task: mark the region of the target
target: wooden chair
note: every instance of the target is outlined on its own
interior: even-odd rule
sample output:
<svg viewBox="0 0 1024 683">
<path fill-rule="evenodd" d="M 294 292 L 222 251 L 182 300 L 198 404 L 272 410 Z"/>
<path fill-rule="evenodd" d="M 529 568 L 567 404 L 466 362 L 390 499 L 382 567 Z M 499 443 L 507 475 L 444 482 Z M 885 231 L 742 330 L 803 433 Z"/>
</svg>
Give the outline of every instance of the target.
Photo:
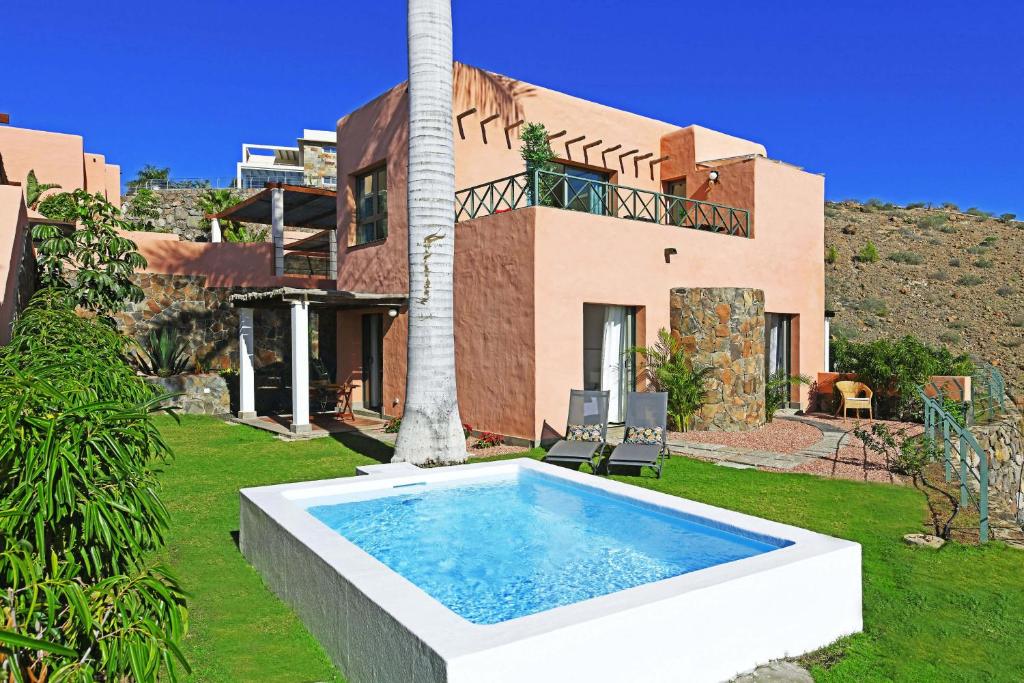
<svg viewBox="0 0 1024 683">
<path fill-rule="evenodd" d="M 337 388 L 337 412 L 341 420 L 355 421 L 352 402 L 352 394 L 355 384 L 351 382 L 347 382 Z"/>
<path fill-rule="evenodd" d="M 840 395 L 840 404 L 836 411 L 836 417 L 842 410 L 845 420 L 848 410 L 867 410 L 869 414 L 869 419 L 873 419 L 872 406 L 873 391 L 865 383 L 854 381 L 839 381 L 834 384 L 836 390 Z"/>
</svg>

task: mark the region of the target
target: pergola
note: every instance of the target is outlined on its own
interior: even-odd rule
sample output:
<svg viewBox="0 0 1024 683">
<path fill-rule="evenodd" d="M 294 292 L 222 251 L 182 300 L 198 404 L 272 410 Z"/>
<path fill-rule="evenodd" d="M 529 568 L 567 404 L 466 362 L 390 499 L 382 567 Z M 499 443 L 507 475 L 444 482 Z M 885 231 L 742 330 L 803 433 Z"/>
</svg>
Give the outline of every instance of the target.
<svg viewBox="0 0 1024 683">
<path fill-rule="evenodd" d="M 316 252 L 329 254 L 329 273 L 335 273 L 337 266 L 337 192 L 329 189 L 273 182 L 267 183 L 266 188 L 239 203 L 220 212 L 205 216 L 211 221 L 211 241 L 219 243 L 222 239 L 220 220 L 270 225 L 274 251 L 274 271 L 277 276 L 285 275 L 284 251 Z M 284 247 L 284 227 L 314 228 L 322 231 Z"/>
<path fill-rule="evenodd" d="M 309 408 L 309 308 L 331 310 L 376 308 L 399 309 L 407 304 L 409 298 L 403 294 L 382 294 L 332 290 L 284 287 L 272 290 L 231 295 L 230 301 L 237 310 L 239 318 L 239 419 L 256 419 L 254 366 L 255 342 L 253 323 L 254 308 L 290 308 L 290 316 L 292 413 L 289 428 L 292 433 L 301 434 L 311 432 Z"/>
</svg>

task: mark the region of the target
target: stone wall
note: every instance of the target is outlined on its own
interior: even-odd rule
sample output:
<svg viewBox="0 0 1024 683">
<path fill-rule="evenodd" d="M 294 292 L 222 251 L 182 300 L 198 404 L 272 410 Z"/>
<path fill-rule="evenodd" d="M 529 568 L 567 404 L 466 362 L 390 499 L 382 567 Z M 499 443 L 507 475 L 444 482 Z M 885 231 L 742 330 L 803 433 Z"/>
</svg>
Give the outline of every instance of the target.
<svg viewBox="0 0 1024 683">
<path fill-rule="evenodd" d="M 182 240 L 204 242 L 210 240 L 209 229 L 202 224 L 204 214 L 198 204 L 200 197 L 207 189 L 188 189 L 154 190 L 153 193 L 158 202 L 156 209 L 159 213 L 158 218 L 148 220 L 156 231 L 177 234 Z M 259 191 L 258 189 L 234 190 L 239 197 L 247 198 Z M 131 195 L 125 195 L 122 199 L 122 205 L 126 206 L 131 200 Z"/>
<path fill-rule="evenodd" d="M 671 291 L 671 332 L 680 339 L 687 354 L 696 366 L 711 368 L 705 404 L 694 419 L 693 430 L 741 431 L 755 428 L 765 423 L 764 337 L 765 333 L 764 294 L 762 290 L 742 288 L 678 288 Z"/>
<path fill-rule="evenodd" d="M 217 373 L 205 373 L 201 374 L 180 375 L 165 378 L 159 377 L 149 377 L 145 380 L 165 392 L 178 395 L 166 402 L 167 406 L 174 407 L 181 413 L 190 414 L 223 415 L 230 413 L 232 402 L 227 381 Z"/>
<path fill-rule="evenodd" d="M 1008 412 L 1000 419 L 990 424 L 970 426 L 970 430 L 980 445 L 988 454 L 990 501 L 995 505 L 1001 505 L 1010 509 L 1016 517 L 1018 523 L 1024 526 L 1024 482 L 1021 477 L 1024 466 L 1024 415 L 1008 401 Z M 972 452 L 967 460 L 976 477 L 980 463 L 976 454 Z M 954 461 L 959 464 L 959 455 L 954 448 Z"/>
</svg>

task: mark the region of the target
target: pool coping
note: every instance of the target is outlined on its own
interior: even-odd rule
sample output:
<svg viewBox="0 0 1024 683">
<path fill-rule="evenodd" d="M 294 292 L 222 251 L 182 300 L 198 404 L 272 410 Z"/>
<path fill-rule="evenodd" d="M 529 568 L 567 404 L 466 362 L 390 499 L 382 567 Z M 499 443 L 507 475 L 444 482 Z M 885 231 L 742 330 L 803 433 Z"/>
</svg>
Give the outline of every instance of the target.
<svg viewBox="0 0 1024 683">
<path fill-rule="evenodd" d="M 471 660 L 487 651 L 546 636 L 565 629 L 622 615 L 730 583 L 741 584 L 746 580 L 831 555 L 842 555 L 844 564 L 856 560 L 856 615 L 852 609 L 852 596 L 846 596 L 841 623 L 821 646 L 842 635 L 860 630 L 860 546 L 852 542 L 628 484 L 524 458 L 407 472 L 388 472 L 386 476 L 373 475 L 241 489 L 243 511 L 240 547 L 259 570 L 264 568 L 248 553 L 246 510 L 259 511 L 346 580 L 357 591 L 380 608 L 438 656 L 448 669 L 459 659 Z M 460 617 L 408 580 L 314 518 L 302 505 L 302 501 L 337 494 L 385 489 L 419 482 L 450 481 L 513 473 L 520 469 L 533 470 L 667 510 L 681 512 L 765 536 L 790 541 L 790 545 L 764 553 L 490 625 L 475 624 Z"/>
</svg>

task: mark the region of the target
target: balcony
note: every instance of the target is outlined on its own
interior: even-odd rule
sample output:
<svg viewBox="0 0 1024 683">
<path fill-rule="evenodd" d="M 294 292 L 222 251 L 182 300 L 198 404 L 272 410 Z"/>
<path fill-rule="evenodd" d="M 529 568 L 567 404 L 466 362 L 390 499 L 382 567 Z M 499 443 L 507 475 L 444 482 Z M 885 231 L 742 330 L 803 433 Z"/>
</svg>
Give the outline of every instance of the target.
<svg viewBox="0 0 1024 683">
<path fill-rule="evenodd" d="M 455 193 L 456 222 L 531 206 L 545 206 L 625 219 L 693 229 L 749 238 L 749 211 L 717 204 L 569 175 L 537 170 L 532 172 L 525 172 L 461 190 Z"/>
</svg>

